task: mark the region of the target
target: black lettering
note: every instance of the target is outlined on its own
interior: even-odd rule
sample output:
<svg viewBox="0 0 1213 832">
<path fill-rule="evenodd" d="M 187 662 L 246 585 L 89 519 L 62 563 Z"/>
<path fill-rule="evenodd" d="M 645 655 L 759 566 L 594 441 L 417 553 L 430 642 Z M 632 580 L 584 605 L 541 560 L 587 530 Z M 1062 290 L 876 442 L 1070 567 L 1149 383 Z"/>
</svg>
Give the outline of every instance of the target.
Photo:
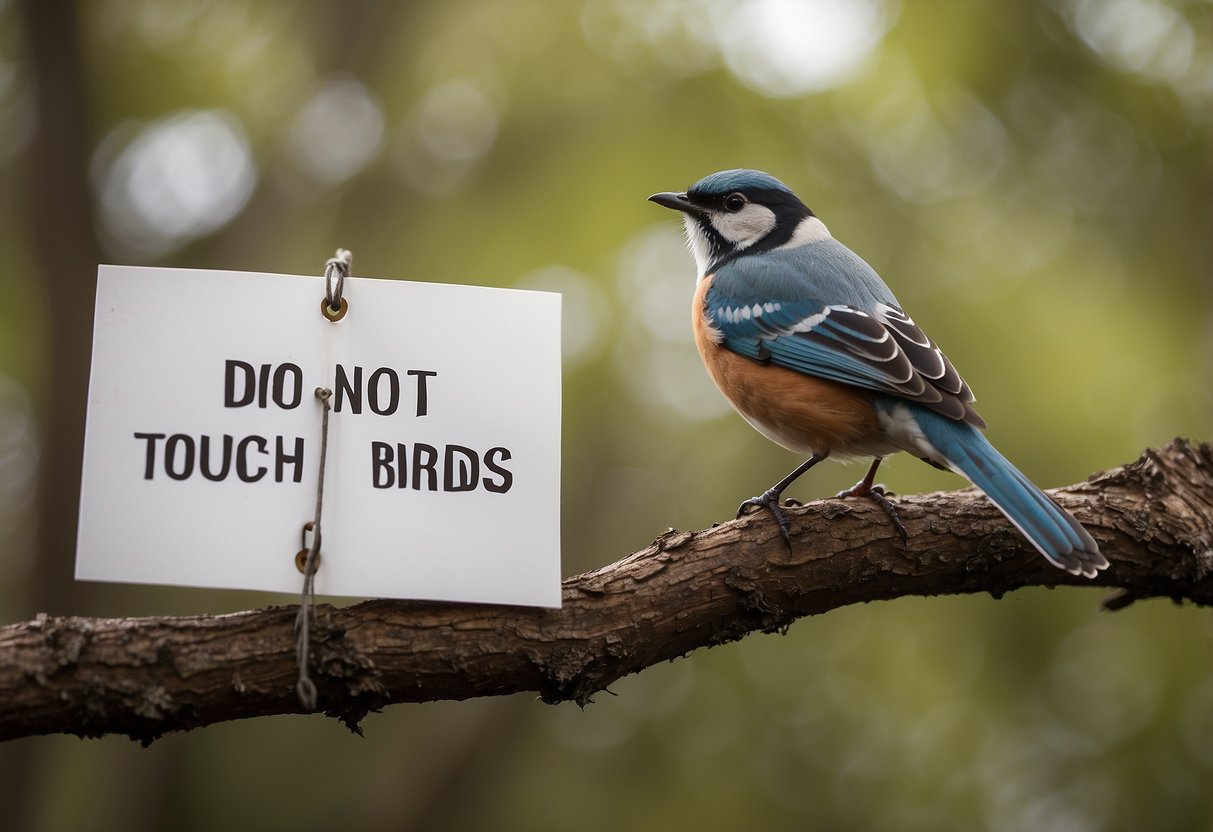
<svg viewBox="0 0 1213 832">
<path fill-rule="evenodd" d="M 229 359 L 225 363 L 224 394 L 224 406 L 228 408 L 246 406 L 252 402 L 254 396 L 255 374 L 254 369 L 251 364 L 243 361 Z M 239 369 L 243 374 L 243 391 L 238 398 L 236 394 L 237 373 Z"/>
<path fill-rule="evenodd" d="M 286 363 L 278 366 L 274 373 L 273 380 L 273 400 L 280 408 L 288 410 L 296 408 L 300 404 L 302 396 L 303 379 L 301 369 L 295 363 Z M 292 398 L 288 404 L 284 397 L 284 392 L 286 384 L 286 377 L 289 372 L 293 376 L 293 383 Z"/>
<path fill-rule="evenodd" d="M 304 449 L 304 441 L 302 437 L 295 437 L 293 454 L 287 454 L 285 450 L 285 439 L 280 434 L 276 439 L 275 470 L 275 481 L 280 483 L 284 481 L 284 471 L 286 464 L 293 466 L 292 482 L 300 483 L 303 471 Z"/>
<path fill-rule="evenodd" d="M 258 380 L 258 407 L 262 408 L 266 408 L 268 403 L 268 390 L 270 378 L 270 364 L 260 364 L 260 370 Z"/>
<path fill-rule="evenodd" d="M 397 460 L 399 461 L 398 470 L 398 479 L 397 486 L 402 489 L 406 487 L 408 478 L 407 473 L 408 466 L 407 461 L 407 445 L 404 443 L 397 443 L 396 448 Z"/>
<path fill-rule="evenodd" d="M 350 396 L 350 409 L 353 414 L 360 415 L 362 411 L 362 367 L 354 366 L 354 380 L 352 388 L 346 373 L 345 368 L 338 363 L 335 368 L 335 378 L 336 394 L 333 408 L 334 412 L 341 412 L 346 395 Z"/>
<path fill-rule="evenodd" d="M 392 368 L 382 367 L 373 372 L 368 381 L 368 396 L 370 409 L 378 415 L 392 415 L 398 409 L 400 394 L 400 388 L 398 374 Z M 388 405 L 383 408 L 379 408 L 379 399 L 380 379 L 386 375 L 389 382 L 389 396 Z"/>
<path fill-rule="evenodd" d="M 422 490 L 421 475 L 423 471 L 427 473 L 428 491 L 437 491 L 437 478 L 436 465 L 439 455 L 437 449 L 430 445 L 422 443 L 415 443 L 412 462 L 412 489 L 417 490 Z M 422 459 L 423 455 L 427 458 L 423 463 Z"/>
<path fill-rule="evenodd" d="M 395 478 L 391 444 L 372 440 L 371 446 L 372 458 L 372 487 L 377 488 L 389 488 L 394 484 Z"/>
<path fill-rule="evenodd" d="M 192 437 L 182 434 L 174 434 L 167 439 L 165 449 L 165 470 L 170 477 L 177 480 L 185 480 L 192 474 L 195 460 L 195 445 Z M 184 445 L 184 462 L 180 471 L 174 471 L 174 464 L 177 454 L 177 448 Z"/>
<path fill-rule="evenodd" d="M 206 435 L 201 436 L 199 444 L 200 469 L 204 477 L 211 481 L 221 481 L 227 478 L 232 460 L 233 436 L 225 434 L 222 439 L 222 465 L 218 473 L 212 472 L 210 454 L 210 437 Z"/>
<path fill-rule="evenodd" d="M 250 474 L 248 455 L 248 445 L 253 444 L 257 445 L 258 452 L 264 455 L 268 453 L 268 447 L 267 440 L 263 437 L 254 435 L 243 438 L 237 446 L 236 467 L 238 477 L 245 482 L 256 482 L 265 476 L 268 470 L 263 464 L 254 472 Z"/>
<path fill-rule="evenodd" d="M 428 409 L 428 397 L 427 378 L 438 375 L 436 371 L 418 370 L 407 370 L 407 375 L 417 377 L 417 394 L 416 398 L 417 402 L 416 414 L 418 417 L 427 415 Z"/>
<path fill-rule="evenodd" d="M 147 441 L 147 447 L 146 451 L 144 479 L 150 480 L 153 479 L 155 459 L 155 441 L 165 438 L 165 434 L 161 433 L 144 433 L 134 432 L 134 438 L 139 439 L 143 439 Z"/>
<path fill-rule="evenodd" d="M 500 481 L 493 481 L 488 477 L 483 478 L 483 484 L 486 490 L 498 493 L 505 493 L 511 488 L 513 476 L 511 472 L 499 465 L 497 460 L 508 460 L 512 458 L 511 452 L 503 447 L 494 447 L 484 454 L 484 464 L 487 469 L 500 477 Z"/>
<path fill-rule="evenodd" d="M 445 492 L 474 490 L 478 486 L 479 468 L 479 457 L 472 449 L 457 445 L 447 445 L 445 450 L 444 469 L 443 474 Z M 455 476 L 457 467 L 459 475 L 457 482 Z"/>
</svg>

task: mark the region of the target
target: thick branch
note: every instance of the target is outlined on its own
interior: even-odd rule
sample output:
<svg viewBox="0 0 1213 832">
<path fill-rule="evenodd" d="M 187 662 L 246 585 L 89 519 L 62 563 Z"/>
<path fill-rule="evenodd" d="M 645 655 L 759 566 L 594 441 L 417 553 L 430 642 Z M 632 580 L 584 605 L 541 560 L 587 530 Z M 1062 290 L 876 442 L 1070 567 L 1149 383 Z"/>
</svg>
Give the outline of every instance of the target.
<svg viewBox="0 0 1213 832">
<path fill-rule="evenodd" d="M 907 497 L 897 501 L 910 538 L 903 543 L 880 510 L 864 501 L 823 500 L 792 511 L 794 552 L 789 554 L 768 515 L 757 515 L 702 531 L 664 533 L 651 545 L 611 565 L 565 580 L 562 610 L 371 600 L 344 608 L 320 606 L 312 658 L 323 710 L 354 727 L 366 713 L 392 703 L 536 692 L 546 701 L 585 701 L 618 678 L 702 647 L 736 640 L 750 632 L 780 630 L 797 618 L 858 602 L 906 596 L 988 592 L 997 597 L 1018 587 L 1090 583 L 1049 566 L 979 493 L 968 491 Z M 168 731 L 184 730 L 225 720 L 301 711 L 295 696 L 294 607 L 286 607 L 217 616 L 125 619 L 40 618 L 0 629 L 0 739 L 61 731 L 87 736 L 118 732 L 147 743 Z M 1108 602 L 1115 608 L 1153 595 L 1213 604 L 1213 446 L 1176 440 L 1161 451 L 1147 451 L 1138 461 L 1053 493 L 1087 526 L 1113 565 L 1094 583 L 1122 590 Z"/>
</svg>

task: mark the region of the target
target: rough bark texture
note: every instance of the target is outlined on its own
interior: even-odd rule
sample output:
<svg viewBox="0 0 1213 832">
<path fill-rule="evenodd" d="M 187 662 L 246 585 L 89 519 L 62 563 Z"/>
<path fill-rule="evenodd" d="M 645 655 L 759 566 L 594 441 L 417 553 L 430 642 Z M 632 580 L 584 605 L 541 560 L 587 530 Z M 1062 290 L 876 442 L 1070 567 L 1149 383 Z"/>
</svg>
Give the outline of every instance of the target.
<svg viewBox="0 0 1213 832">
<path fill-rule="evenodd" d="M 320 689 L 320 708 L 354 728 L 366 713 L 393 703 L 536 692 L 547 702 L 583 702 L 622 676 L 703 647 L 733 641 L 751 632 L 780 630 L 796 619 L 853 603 L 906 596 L 988 592 L 996 597 L 1023 586 L 1089 585 L 1045 563 L 977 491 L 904 497 L 897 501 L 910 538 L 903 542 L 878 508 L 862 500 L 825 500 L 792 510 L 794 550 L 789 554 L 768 514 L 759 514 L 703 531 L 665 532 L 649 546 L 610 565 L 565 580 L 561 610 L 376 600 L 341 608 L 321 605 L 314 633 L 312 675 Z M 301 711 L 295 692 L 295 606 L 212 616 L 124 619 L 45 617 L 0 628 L 0 739 L 59 732 L 90 736 L 117 732 L 146 743 L 161 735 L 231 719 Z M 1088 527 L 1113 565 L 1094 583 L 1120 589 L 1105 604 L 1118 609 L 1139 598 L 1157 596 L 1213 604 L 1213 446 L 1176 440 L 1161 451 L 1147 451 L 1138 461 L 1053 493 Z"/>
</svg>

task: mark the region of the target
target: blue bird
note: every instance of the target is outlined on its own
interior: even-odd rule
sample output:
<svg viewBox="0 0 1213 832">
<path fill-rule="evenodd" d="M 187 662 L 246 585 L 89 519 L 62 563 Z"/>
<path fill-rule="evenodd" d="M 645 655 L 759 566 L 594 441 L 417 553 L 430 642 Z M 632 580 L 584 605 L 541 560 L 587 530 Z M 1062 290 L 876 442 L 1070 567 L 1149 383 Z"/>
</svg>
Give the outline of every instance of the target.
<svg viewBox="0 0 1213 832">
<path fill-rule="evenodd" d="M 806 461 L 763 494 L 742 503 L 738 517 L 753 507 L 770 511 L 790 548 L 789 524 L 779 499 L 792 482 L 825 458 L 875 458 L 862 482 L 837 496 L 865 496 L 879 503 L 904 538 L 906 533 L 893 504 L 873 479 L 884 455 L 904 450 L 935 466 L 962 474 L 982 491 L 1050 562 L 1072 574 L 1093 577 L 1109 564 L 1083 526 L 1015 468 L 984 438 L 985 423 L 973 408 L 974 395 L 948 359 L 903 310 L 886 284 L 864 260 L 832 237 L 826 226 L 782 182 L 760 171 L 737 169 L 708 175 L 683 193 L 656 193 L 649 200 L 681 212 L 699 277 L 691 314 L 696 345 L 715 384 L 747 422 L 766 437 L 792 451 L 809 455 Z"/>
</svg>

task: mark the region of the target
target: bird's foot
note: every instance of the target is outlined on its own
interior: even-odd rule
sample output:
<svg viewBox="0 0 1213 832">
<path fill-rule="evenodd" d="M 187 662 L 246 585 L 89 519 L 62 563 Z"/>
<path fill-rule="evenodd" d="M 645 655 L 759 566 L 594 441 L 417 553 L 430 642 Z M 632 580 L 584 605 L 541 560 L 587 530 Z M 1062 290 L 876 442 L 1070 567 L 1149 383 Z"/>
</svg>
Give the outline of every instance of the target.
<svg viewBox="0 0 1213 832">
<path fill-rule="evenodd" d="M 875 502 L 886 514 L 903 540 L 908 540 L 908 533 L 900 518 L 895 505 L 887 498 L 893 493 L 886 490 L 882 484 L 870 484 L 865 481 L 861 481 L 854 486 L 838 493 L 836 497 L 840 499 L 845 499 L 851 497 L 865 497 Z"/>
<path fill-rule="evenodd" d="M 739 518 L 746 514 L 751 507 L 768 510 L 776 521 L 783 539 L 789 551 L 793 551 L 790 536 L 790 522 L 780 503 L 781 491 L 771 488 L 759 496 L 743 501 L 738 510 L 737 517 Z"/>
</svg>

